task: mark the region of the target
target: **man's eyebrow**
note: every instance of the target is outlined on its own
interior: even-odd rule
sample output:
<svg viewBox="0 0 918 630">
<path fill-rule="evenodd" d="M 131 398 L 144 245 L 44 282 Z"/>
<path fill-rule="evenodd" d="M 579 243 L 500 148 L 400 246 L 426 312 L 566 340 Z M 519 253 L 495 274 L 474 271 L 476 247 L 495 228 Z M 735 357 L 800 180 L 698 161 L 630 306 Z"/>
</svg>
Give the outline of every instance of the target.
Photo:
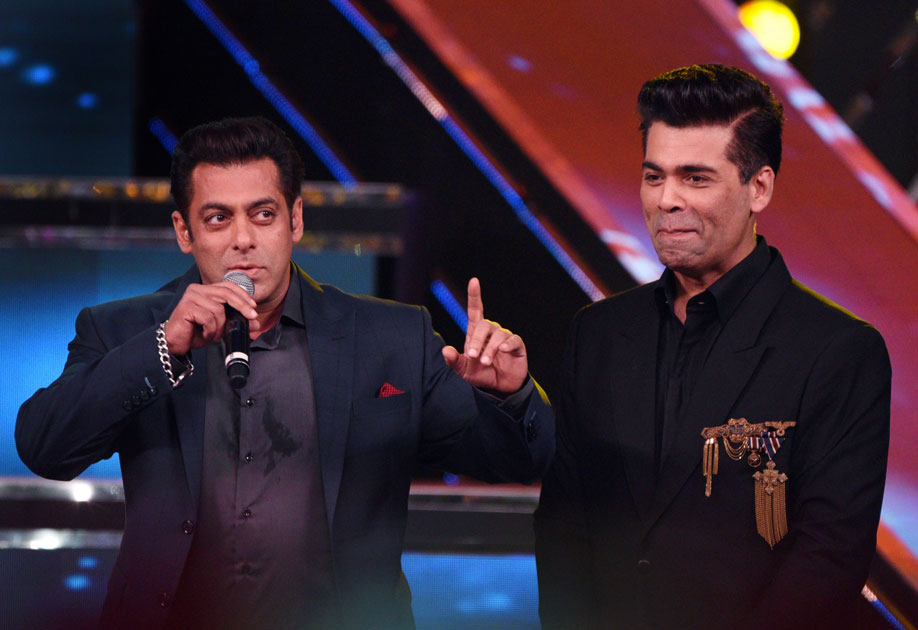
<svg viewBox="0 0 918 630">
<path fill-rule="evenodd" d="M 272 197 L 264 197 L 253 202 L 248 205 L 246 209 L 249 210 L 256 208 L 260 206 L 271 205 L 277 205 L 278 201 Z"/>
<path fill-rule="evenodd" d="M 680 165 L 675 168 L 675 172 L 680 174 L 695 173 L 715 173 L 718 171 L 713 167 L 701 164 L 687 164 L 683 165 Z M 656 171 L 664 171 L 665 169 L 653 162 L 649 161 L 644 161 L 641 168 Z"/>
<path fill-rule="evenodd" d="M 217 210 L 228 213 L 232 213 L 232 207 L 228 205 L 218 202 L 209 202 L 204 204 L 200 208 L 200 212 L 204 212 L 208 210 Z M 279 202 L 271 197 L 265 197 L 252 202 L 246 206 L 246 211 L 265 205 L 275 205 Z"/>
<path fill-rule="evenodd" d="M 217 210 L 228 213 L 231 212 L 231 208 L 227 205 L 216 202 L 209 202 L 202 205 L 198 211 L 202 214 L 208 210 Z"/>
<path fill-rule="evenodd" d="M 684 174 L 687 173 L 717 173 L 716 169 L 713 167 L 701 164 L 688 164 L 684 165 L 680 165 L 676 167 L 676 172 Z"/>
</svg>

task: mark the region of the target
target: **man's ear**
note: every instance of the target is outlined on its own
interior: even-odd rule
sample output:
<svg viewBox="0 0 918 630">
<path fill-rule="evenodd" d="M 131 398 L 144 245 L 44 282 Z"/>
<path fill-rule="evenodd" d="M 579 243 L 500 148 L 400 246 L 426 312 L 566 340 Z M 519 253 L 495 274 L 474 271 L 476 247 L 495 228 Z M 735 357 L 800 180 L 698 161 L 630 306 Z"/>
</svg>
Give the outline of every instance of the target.
<svg viewBox="0 0 918 630">
<path fill-rule="evenodd" d="M 176 239 L 181 251 L 186 254 L 192 253 L 192 236 L 190 228 L 180 212 L 175 210 L 172 214 L 173 227 L 176 235 Z"/>
<path fill-rule="evenodd" d="M 301 240 L 304 232 L 303 211 L 303 205 L 302 198 L 298 196 L 295 201 L 291 210 L 291 218 L 292 240 L 294 244 Z"/>
<path fill-rule="evenodd" d="M 769 204 L 772 198 L 774 190 L 775 175 L 774 171 L 771 167 L 766 165 L 760 168 L 753 176 L 748 183 L 750 198 L 750 209 L 753 214 L 758 214 Z"/>
</svg>

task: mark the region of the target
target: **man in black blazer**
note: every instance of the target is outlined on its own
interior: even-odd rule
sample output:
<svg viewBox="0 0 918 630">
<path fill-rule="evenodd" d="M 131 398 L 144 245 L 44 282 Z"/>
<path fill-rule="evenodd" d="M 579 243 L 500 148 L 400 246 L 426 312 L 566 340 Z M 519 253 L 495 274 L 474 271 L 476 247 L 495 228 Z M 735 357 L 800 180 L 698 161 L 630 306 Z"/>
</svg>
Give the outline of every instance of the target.
<svg viewBox="0 0 918 630">
<path fill-rule="evenodd" d="M 639 97 L 644 153 L 641 199 L 648 230 L 665 271 L 660 279 L 582 309 L 573 322 L 565 358 L 555 460 L 544 482 L 536 520 L 540 613 L 545 628 L 764 629 L 851 627 L 851 609 L 863 585 L 874 550 L 884 484 L 889 430 L 890 366 L 885 345 L 877 330 L 792 280 L 779 252 L 755 234 L 756 216 L 769 204 L 780 162 L 783 111 L 768 86 L 740 69 L 711 65 L 677 69 L 645 83 Z"/>
<path fill-rule="evenodd" d="M 198 127 L 184 135 L 173 156 L 172 191 L 178 207 L 172 218 L 180 249 L 193 255 L 196 266 L 155 293 L 82 310 L 62 376 L 23 404 L 17 421 L 16 442 L 23 461 L 39 476 L 70 480 L 94 462 L 119 452 L 126 500 L 126 526 L 102 614 L 103 627 L 143 628 L 182 627 L 206 628 L 413 627 L 409 591 L 400 566 L 411 475 L 419 463 L 494 481 L 532 482 L 546 470 L 553 451 L 554 418 L 540 390 L 528 376 L 525 347 L 519 337 L 484 318 L 478 281 L 469 282 L 469 325 L 464 352 L 443 345 L 423 308 L 346 294 L 332 287 L 318 285 L 290 261 L 292 246 L 304 234 L 300 188 L 304 166 L 289 140 L 273 123 L 258 118 L 227 120 Z M 251 374 L 244 383 L 229 384 L 221 344 L 230 306 L 249 324 Z M 234 270 L 255 285 L 253 295 L 223 277 Z"/>
</svg>

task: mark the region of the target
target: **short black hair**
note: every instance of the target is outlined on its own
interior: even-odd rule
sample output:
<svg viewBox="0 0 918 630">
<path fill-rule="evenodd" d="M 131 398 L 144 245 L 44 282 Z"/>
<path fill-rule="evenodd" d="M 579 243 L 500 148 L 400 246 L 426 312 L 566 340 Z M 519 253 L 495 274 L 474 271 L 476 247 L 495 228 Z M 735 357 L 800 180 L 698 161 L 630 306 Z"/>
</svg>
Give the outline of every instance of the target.
<svg viewBox="0 0 918 630">
<path fill-rule="evenodd" d="M 272 159 L 278 169 L 281 189 L 291 212 L 305 176 L 305 168 L 301 157 L 286 134 L 274 123 L 262 117 L 245 117 L 241 118 L 229 118 L 196 126 L 182 136 L 173 153 L 170 175 L 172 196 L 181 214 L 187 222 L 190 203 L 193 196 L 191 177 L 194 168 L 199 164 L 204 163 L 222 166 L 239 165 L 266 158 Z"/>
<path fill-rule="evenodd" d="M 777 175 L 780 166 L 782 149 L 783 107 L 768 85 L 751 74 L 738 68 L 714 64 L 686 66 L 666 72 L 648 81 L 642 86 L 638 98 L 638 109 L 642 120 L 640 127 L 645 152 L 648 132 L 654 121 L 678 128 L 703 125 L 733 125 L 733 137 L 727 149 L 727 158 L 739 168 L 741 183 L 747 183 L 762 166 L 769 165 Z"/>
</svg>

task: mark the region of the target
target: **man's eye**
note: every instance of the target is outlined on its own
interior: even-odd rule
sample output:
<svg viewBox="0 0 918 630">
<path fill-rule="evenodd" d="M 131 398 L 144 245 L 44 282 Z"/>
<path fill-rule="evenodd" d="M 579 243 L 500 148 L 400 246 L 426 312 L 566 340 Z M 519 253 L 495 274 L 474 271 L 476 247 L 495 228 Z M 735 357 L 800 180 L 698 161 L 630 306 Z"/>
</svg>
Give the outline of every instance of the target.
<svg viewBox="0 0 918 630">
<path fill-rule="evenodd" d="M 221 214 L 217 214 L 209 215 L 205 220 L 206 223 L 211 224 L 218 224 L 224 222 L 227 218 L 225 214 Z"/>
<path fill-rule="evenodd" d="M 643 178 L 645 182 L 650 183 L 656 183 L 662 180 L 662 179 L 658 174 L 654 173 L 645 173 Z"/>
<path fill-rule="evenodd" d="M 275 211 L 268 209 L 261 209 L 256 212 L 256 218 L 263 220 L 268 220 L 272 219 L 275 215 Z"/>
<path fill-rule="evenodd" d="M 694 184 L 700 184 L 705 183 L 709 180 L 705 177 L 700 175 L 692 175 L 688 177 L 689 181 Z"/>
</svg>

